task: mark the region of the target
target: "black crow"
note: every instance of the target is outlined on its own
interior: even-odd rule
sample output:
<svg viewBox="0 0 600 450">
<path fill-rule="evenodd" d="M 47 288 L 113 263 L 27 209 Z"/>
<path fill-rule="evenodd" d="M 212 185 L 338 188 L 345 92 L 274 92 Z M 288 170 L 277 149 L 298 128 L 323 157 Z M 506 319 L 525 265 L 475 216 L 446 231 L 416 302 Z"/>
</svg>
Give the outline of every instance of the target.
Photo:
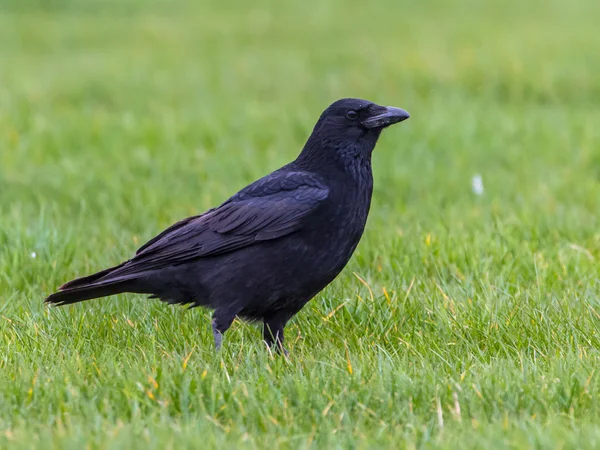
<svg viewBox="0 0 600 450">
<path fill-rule="evenodd" d="M 347 98 L 336 101 L 323 112 L 297 159 L 246 187 L 219 206 L 199 215 L 187 218 L 173 225 L 142 246 L 131 259 L 119 265 L 66 283 L 45 302 L 61 305 L 127 292 L 146 294 L 169 303 L 208 307 L 214 310 L 212 325 L 216 348 L 220 348 L 223 334 L 230 326 L 236 316 L 252 321 L 262 321 L 266 344 L 283 351 L 284 329 L 287 322 L 312 298 L 332 281 L 347 264 L 363 233 L 371 202 L 373 184 L 371 154 L 383 129 L 410 117 L 403 109 L 381 106 L 365 100 Z"/>
</svg>

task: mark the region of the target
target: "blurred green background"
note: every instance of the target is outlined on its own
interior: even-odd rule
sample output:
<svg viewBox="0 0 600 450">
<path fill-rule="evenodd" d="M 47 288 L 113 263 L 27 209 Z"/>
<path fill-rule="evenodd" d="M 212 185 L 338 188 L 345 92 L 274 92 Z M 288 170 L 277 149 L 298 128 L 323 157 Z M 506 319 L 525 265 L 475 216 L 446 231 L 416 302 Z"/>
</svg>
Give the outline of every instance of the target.
<svg viewBox="0 0 600 450">
<path fill-rule="evenodd" d="M 597 448 L 600 444 L 599 365 L 600 151 L 600 3 L 593 1 L 353 1 L 118 1 L 1 0 L 0 11 L 0 446 L 7 448 L 266 448 Z M 385 132 L 374 154 L 375 192 L 367 232 L 347 270 L 292 321 L 288 331 L 291 360 L 270 357 L 255 326 L 235 322 L 220 355 L 213 352 L 208 311 L 175 309 L 132 294 L 49 311 L 41 301 L 63 281 L 127 259 L 138 245 L 180 218 L 203 211 L 296 156 L 321 111 L 334 100 L 348 95 L 408 109 L 412 119 Z M 483 179 L 484 194 L 474 193 L 471 180 L 478 175 Z"/>
</svg>

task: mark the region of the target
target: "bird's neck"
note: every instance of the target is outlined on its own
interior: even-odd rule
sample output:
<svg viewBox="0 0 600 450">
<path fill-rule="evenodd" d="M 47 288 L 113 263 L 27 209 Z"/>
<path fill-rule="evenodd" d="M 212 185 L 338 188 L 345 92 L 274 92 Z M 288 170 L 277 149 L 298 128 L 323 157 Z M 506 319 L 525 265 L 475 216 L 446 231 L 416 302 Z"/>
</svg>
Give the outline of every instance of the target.
<svg viewBox="0 0 600 450">
<path fill-rule="evenodd" d="M 349 175 L 363 178 L 366 172 L 371 175 L 371 154 L 376 142 L 376 138 L 371 142 L 364 142 L 359 141 L 354 143 L 329 141 L 325 139 L 315 139 L 311 136 L 304 147 L 302 151 L 294 163 L 295 166 L 301 168 L 314 172 L 322 172 L 329 175 L 333 172 L 343 172 Z"/>
</svg>

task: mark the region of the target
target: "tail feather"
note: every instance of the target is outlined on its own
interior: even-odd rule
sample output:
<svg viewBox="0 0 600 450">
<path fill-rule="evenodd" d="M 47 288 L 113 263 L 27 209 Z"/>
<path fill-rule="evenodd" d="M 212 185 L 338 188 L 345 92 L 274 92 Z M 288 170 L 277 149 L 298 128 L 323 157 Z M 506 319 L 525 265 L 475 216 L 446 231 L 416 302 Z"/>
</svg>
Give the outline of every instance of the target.
<svg viewBox="0 0 600 450">
<path fill-rule="evenodd" d="M 101 271 L 93 274 L 75 279 L 66 283 L 59 288 L 61 290 L 71 289 L 76 287 L 88 285 L 96 282 L 124 266 L 128 262 L 126 261 L 121 264 Z"/>
<path fill-rule="evenodd" d="M 149 293 L 137 280 L 141 274 L 133 274 L 120 276 L 119 271 L 127 262 L 125 262 L 117 266 L 98 272 L 94 274 L 76 279 L 66 283 L 59 288 L 59 291 L 47 297 L 44 302 L 59 305 L 63 305 L 75 303 L 91 299 L 128 292 L 145 293 Z"/>
<path fill-rule="evenodd" d="M 49 296 L 45 300 L 45 302 L 57 305 L 64 305 L 71 304 L 91 299 L 128 292 L 130 292 L 135 289 L 131 280 L 127 280 L 125 281 L 118 281 L 87 285 L 83 285 L 78 287 L 61 290 Z"/>
</svg>

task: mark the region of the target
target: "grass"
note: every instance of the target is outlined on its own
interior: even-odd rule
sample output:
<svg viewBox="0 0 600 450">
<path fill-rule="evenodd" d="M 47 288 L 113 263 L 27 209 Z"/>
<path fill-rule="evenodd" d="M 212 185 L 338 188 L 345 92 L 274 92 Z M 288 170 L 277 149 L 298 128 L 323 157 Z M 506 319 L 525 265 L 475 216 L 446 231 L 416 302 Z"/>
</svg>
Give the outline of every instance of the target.
<svg viewBox="0 0 600 450">
<path fill-rule="evenodd" d="M 600 444 L 600 297 L 600 194 L 600 111 L 599 5 L 594 1 L 385 1 L 221 2 L 63 1 L 5 0 L 0 11 L 0 447 L 81 449 L 246 448 L 597 448 Z M 367 231 L 353 259 L 341 276 L 296 316 L 287 329 L 290 361 L 268 355 L 257 328 L 237 321 L 227 335 L 223 352 L 214 354 L 208 311 L 174 308 L 133 295 L 94 301 L 68 308 L 45 309 L 41 300 L 63 281 L 126 259 L 140 244 L 176 220 L 211 207 L 251 181 L 295 157 L 322 108 L 342 96 L 356 96 L 407 108 L 413 118 L 383 135 L 374 156 L 376 189 Z M 479 197 L 471 191 L 471 178 L 480 173 L 486 191 Z"/>
</svg>

